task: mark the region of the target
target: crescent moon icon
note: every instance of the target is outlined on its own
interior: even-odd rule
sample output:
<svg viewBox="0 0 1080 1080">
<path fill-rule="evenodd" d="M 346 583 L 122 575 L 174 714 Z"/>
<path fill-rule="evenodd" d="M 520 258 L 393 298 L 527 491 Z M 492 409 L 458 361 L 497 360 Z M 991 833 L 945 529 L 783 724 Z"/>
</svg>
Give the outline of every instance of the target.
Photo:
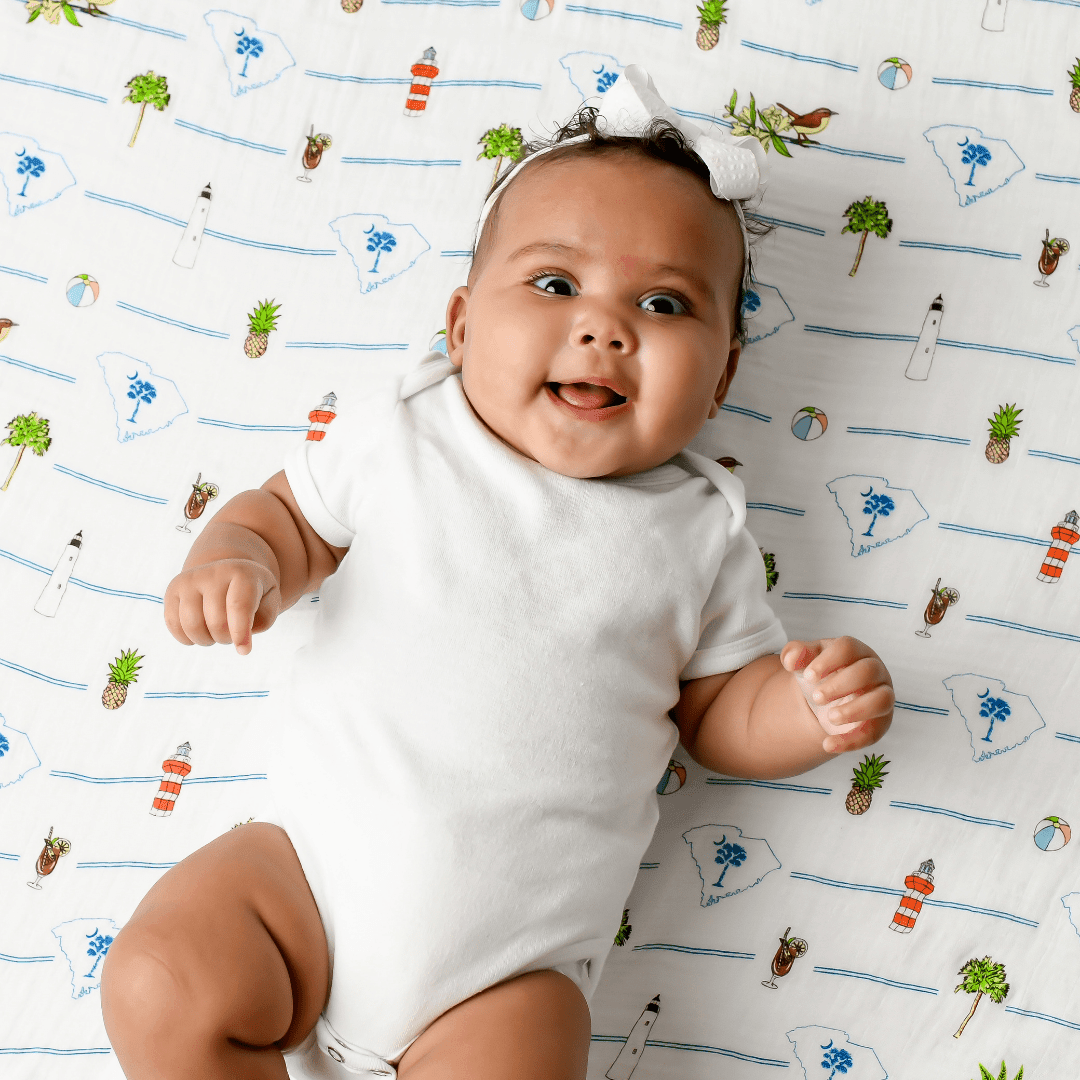
<svg viewBox="0 0 1080 1080">
<path fill-rule="evenodd" d="M 983 699 L 989 695 L 989 690 L 988 688 L 982 693 L 977 695 L 978 698 Z"/>
<path fill-rule="evenodd" d="M 365 235 L 372 233 L 375 229 L 375 225 L 373 223 L 372 226 L 368 229 L 363 231 Z"/>
<path fill-rule="evenodd" d="M 868 491 L 864 493 L 860 493 L 861 497 L 867 497 L 873 494 L 873 488 L 871 487 L 872 488 Z"/>
<path fill-rule="evenodd" d="M 970 141 L 969 137 L 965 136 L 965 138 L 963 142 L 957 144 L 958 146 L 962 147 L 968 144 Z"/>
<path fill-rule="evenodd" d="M 238 37 L 242 37 L 245 35 L 245 31 L 243 28 L 239 31 L 235 32 L 236 36 Z"/>
<path fill-rule="evenodd" d="M 593 73 L 596 74 L 601 74 L 604 70 L 604 65 L 602 65 L 600 69 L 593 69 Z"/>
<path fill-rule="evenodd" d="M 133 374 L 126 377 L 130 380 L 138 380 L 139 376 L 138 370 Z"/>
<path fill-rule="evenodd" d="M 24 148 L 16 153 L 17 158 L 18 157 L 22 157 L 21 156 L 27 153 L 26 152 L 25 146 Z"/>
</svg>

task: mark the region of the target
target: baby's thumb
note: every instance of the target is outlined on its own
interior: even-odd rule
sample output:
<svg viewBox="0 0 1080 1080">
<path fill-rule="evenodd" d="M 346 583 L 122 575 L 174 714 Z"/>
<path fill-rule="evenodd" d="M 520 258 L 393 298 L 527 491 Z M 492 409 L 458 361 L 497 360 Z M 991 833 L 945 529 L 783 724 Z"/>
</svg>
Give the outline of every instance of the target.
<svg viewBox="0 0 1080 1080">
<path fill-rule="evenodd" d="M 823 643 L 819 641 L 806 642 L 798 640 L 792 640 L 787 643 L 782 650 L 780 656 L 782 664 L 787 671 L 799 672 L 812 662 L 822 651 Z"/>
</svg>

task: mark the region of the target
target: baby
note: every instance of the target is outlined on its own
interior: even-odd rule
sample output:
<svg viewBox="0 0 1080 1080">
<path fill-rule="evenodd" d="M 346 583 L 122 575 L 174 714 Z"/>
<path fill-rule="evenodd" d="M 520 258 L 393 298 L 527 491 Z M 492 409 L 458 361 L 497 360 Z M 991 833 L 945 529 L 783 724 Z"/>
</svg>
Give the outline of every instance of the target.
<svg viewBox="0 0 1080 1080">
<path fill-rule="evenodd" d="M 221 836 L 165 873 L 112 944 L 103 972 L 102 1007 L 109 1036 L 127 1078 L 287 1078 L 284 1052 L 314 1043 L 351 1073 L 415 1080 L 585 1080 L 590 1040 L 589 1005 L 658 814 L 656 788 L 678 740 L 706 770 L 762 779 L 790 776 L 880 739 L 891 723 L 894 697 L 889 673 L 872 649 L 850 637 L 791 643 L 765 601 L 765 569 L 745 523 L 742 483 L 716 462 L 686 448 L 725 399 L 740 356 L 741 304 L 750 269 L 742 200 L 759 186 L 757 142 L 704 134 L 666 108 L 643 70 L 628 66 L 597 111 L 585 109 L 546 146 L 531 152 L 488 197 L 467 285 L 453 291 L 446 312 L 446 348 L 406 375 L 350 392 L 324 442 L 303 442 L 261 489 L 238 494 L 206 526 L 165 594 L 166 625 L 182 644 L 231 644 L 241 653 L 303 594 L 321 589 L 317 628 L 294 662 L 268 777 L 280 824 L 255 822 Z"/>
</svg>

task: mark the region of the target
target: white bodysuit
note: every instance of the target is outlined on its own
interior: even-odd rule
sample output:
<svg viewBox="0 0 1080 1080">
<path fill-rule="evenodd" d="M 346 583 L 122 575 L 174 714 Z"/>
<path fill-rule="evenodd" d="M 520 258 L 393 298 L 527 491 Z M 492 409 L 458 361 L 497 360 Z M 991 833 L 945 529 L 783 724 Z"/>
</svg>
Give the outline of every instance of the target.
<svg viewBox="0 0 1080 1080">
<path fill-rule="evenodd" d="M 344 398 L 323 442 L 304 441 L 288 457 L 284 469 L 300 509 L 320 537 L 350 551 L 322 587 L 314 639 L 296 654 L 274 742 L 270 790 L 319 906 L 333 962 L 332 991 L 315 1033 L 321 1047 L 351 1070 L 381 1076 L 438 1015 L 488 986 L 524 972 L 552 968 L 571 976 L 588 1001 L 596 986 L 658 816 L 656 789 L 679 737 L 668 712 L 678 701 L 680 680 L 731 671 L 782 647 L 787 637 L 765 600 L 765 574 L 760 552 L 746 530 L 742 483 L 719 464 L 687 450 L 648 472 L 619 478 L 566 478 L 513 450 L 479 422 L 464 394 L 460 377 L 442 354 L 432 354 L 416 370 Z"/>
</svg>

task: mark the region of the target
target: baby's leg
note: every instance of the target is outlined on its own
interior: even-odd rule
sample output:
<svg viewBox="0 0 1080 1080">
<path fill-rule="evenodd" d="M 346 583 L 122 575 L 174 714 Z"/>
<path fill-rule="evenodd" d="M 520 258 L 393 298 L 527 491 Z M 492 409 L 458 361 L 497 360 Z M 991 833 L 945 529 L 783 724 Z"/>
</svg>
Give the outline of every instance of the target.
<svg viewBox="0 0 1080 1080">
<path fill-rule="evenodd" d="M 398 1065 L 398 1080 L 586 1080 L 591 1027 L 588 1006 L 578 987 L 565 975 L 547 969 L 526 974 L 493 986 L 452 1008 L 434 1021 L 406 1051 Z"/>
<path fill-rule="evenodd" d="M 109 1037 L 127 1079 L 196 1080 L 288 1080 L 281 1051 L 299 1044 L 314 1026 L 329 994 L 329 965 L 327 945 L 317 907 L 287 834 L 275 825 L 252 822 L 224 834 L 170 869 L 152 888 L 113 942 L 102 971 L 102 1012 Z"/>
</svg>

